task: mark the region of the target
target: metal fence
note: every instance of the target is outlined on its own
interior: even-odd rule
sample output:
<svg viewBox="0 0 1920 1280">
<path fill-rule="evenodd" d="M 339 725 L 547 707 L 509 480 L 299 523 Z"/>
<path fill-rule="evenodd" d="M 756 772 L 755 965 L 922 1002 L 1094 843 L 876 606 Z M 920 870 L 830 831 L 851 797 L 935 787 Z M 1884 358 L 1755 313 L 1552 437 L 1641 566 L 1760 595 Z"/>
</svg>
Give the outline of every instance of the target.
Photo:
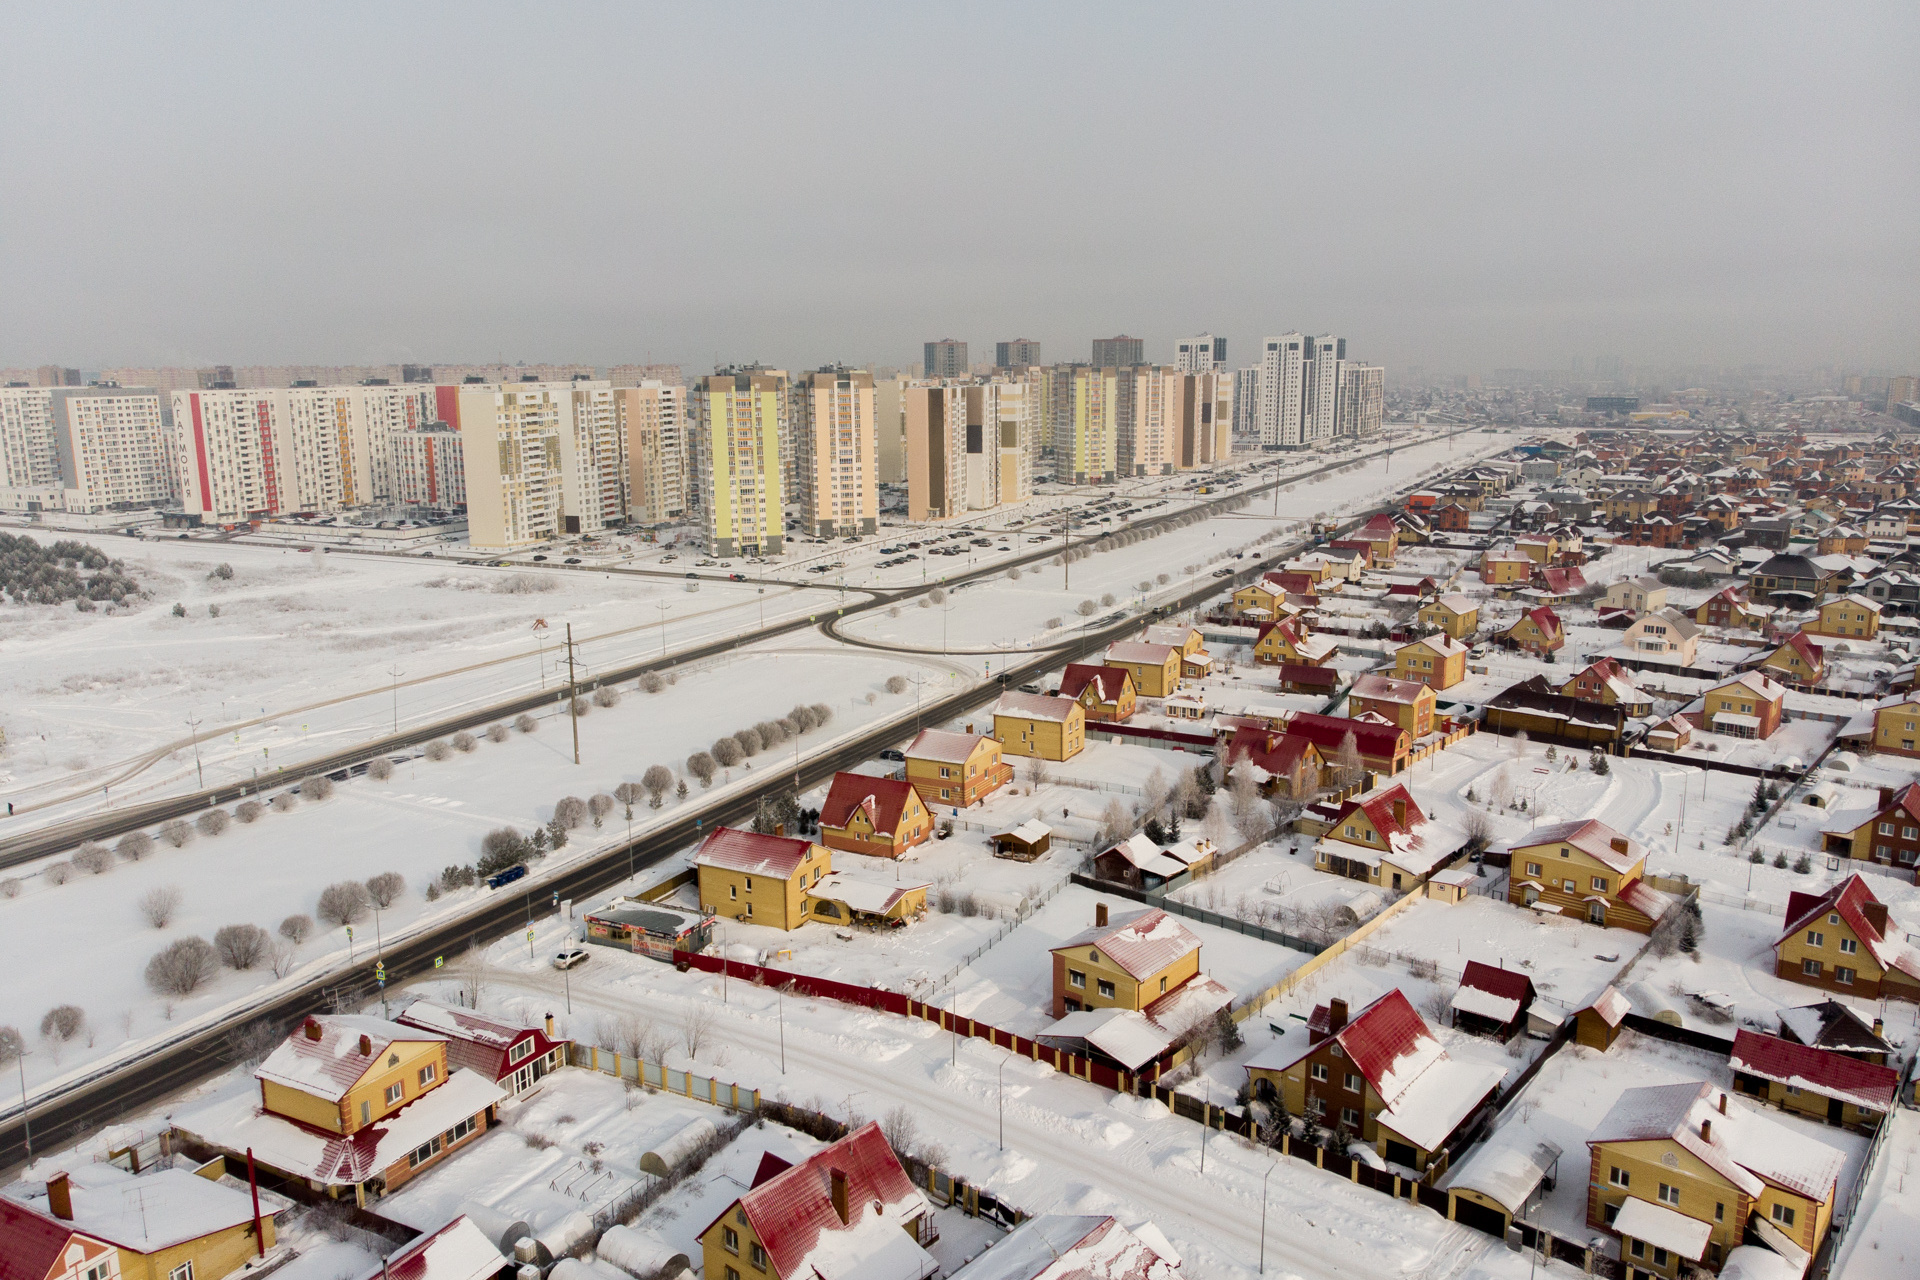
<svg viewBox="0 0 1920 1280">
<path fill-rule="evenodd" d="M 951 969 L 931 982 L 927 989 L 928 994 L 944 989 L 966 968 L 1003 940 L 1028 919 L 1042 906 L 1056 896 L 1068 880 L 1060 880 L 1036 897 L 1025 898 L 1011 917 L 1003 919 L 992 935 L 965 956 Z"/>
</svg>

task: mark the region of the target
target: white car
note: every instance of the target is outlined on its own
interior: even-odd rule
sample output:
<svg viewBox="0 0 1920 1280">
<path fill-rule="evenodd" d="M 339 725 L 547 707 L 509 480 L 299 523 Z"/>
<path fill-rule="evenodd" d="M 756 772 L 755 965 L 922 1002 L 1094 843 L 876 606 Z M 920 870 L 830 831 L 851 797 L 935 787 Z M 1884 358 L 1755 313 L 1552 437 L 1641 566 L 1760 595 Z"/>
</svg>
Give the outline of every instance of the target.
<svg viewBox="0 0 1920 1280">
<path fill-rule="evenodd" d="M 589 952 L 583 948 L 571 948 L 557 953 L 554 957 L 552 963 L 556 969 L 568 970 L 586 962 L 590 957 Z"/>
</svg>

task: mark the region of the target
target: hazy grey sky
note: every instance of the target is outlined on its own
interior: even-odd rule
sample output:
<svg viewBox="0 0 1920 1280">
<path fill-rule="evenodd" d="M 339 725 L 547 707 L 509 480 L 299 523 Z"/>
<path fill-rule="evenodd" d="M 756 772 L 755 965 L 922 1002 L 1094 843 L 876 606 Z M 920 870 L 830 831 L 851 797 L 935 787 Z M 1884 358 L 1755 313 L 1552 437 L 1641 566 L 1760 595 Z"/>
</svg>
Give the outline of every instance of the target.
<svg viewBox="0 0 1920 1280">
<path fill-rule="evenodd" d="M 1166 360 L 1174 338 L 1206 329 L 1229 337 L 1237 364 L 1262 334 L 1297 329 L 1345 334 L 1351 356 L 1443 368 L 1563 365 L 1570 356 L 1920 368 L 1920 5 L 1088 5 L 732 5 L 704 1 L 652 8 L 635 5 L 9 5 L 7 74 L 1 76 L 0 365 L 522 359 L 911 363 L 927 338 L 1040 338 L 1050 359 L 1085 358 L 1090 337 L 1129 332 Z"/>
</svg>

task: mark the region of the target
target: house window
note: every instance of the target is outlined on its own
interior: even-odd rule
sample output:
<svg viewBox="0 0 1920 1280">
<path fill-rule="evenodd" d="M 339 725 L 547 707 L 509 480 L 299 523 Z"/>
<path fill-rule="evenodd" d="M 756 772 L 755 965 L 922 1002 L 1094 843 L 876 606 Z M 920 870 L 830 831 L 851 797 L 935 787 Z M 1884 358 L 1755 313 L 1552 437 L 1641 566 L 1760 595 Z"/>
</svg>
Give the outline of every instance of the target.
<svg viewBox="0 0 1920 1280">
<path fill-rule="evenodd" d="M 1814 947 L 1820 947 L 1824 945 L 1824 934 L 1819 931 L 1814 931 L 1810 930 L 1807 935 L 1806 940 L 1807 945 Z"/>
<path fill-rule="evenodd" d="M 1827 923 L 1831 925 L 1839 925 L 1841 922 L 1839 915 L 1836 911 L 1835 913 L 1830 913 Z"/>
<path fill-rule="evenodd" d="M 458 1123 L 444 1135 L 445 1139 L 445 1145 L 452 1146 L 471 1134 L 478 1128 L 478 1122 L 474 1117 L 470 1117 Z"/>
<path fill-rule="evenodd" d="M 1327 1082 L 1329 1075 L 1326 1064 L 1314 1063 L 1309 1065 L 1309 1078 L 1317 1082 Z"/>
<path fill-rule="evenodd" d="M 1668 1265 L 1668 1250 L 1663 1247 L 1656 1246 L 1654 1250 L 1654 1255 L 1653 1260 L 1655 1265 L 1659 1267 L 1664 1267 Z"/>
<path fill-rule="evenodd" d="M 1714 1218 L 1716 1222 L 1723 1222 L 1725 1218 L 1725 1204 L 1717 1201 L 1715 1205 Z"/>
<path fill-rule="evenodd" d="M 397 1081 L 387 1087 L 384 1094 L 385 1105 L 390 1106 L 401 1100 L 404 1094 L 404 1082 Z"/>
<path fill-rule="evenodd" d="M 1103 998 L 1112 999 L 1115 995 L 1115 987 L 1113 982 L 1106 980 L 1098 980 L 1097 985 L 1098 995 Z"/>
<path fill-rule="evenodd" d="M 1161 993 L 1165 993 L 1167 989 L 1167 978 L 1163 975 L 1159 980 L 1159 990 Z"/>
<path fill-rule="evenodd" d="M 1822 971 L 1822 963 L 1814 959 L 1803 959 L 1802 964 L 1803 976 L 1818 977 Z"/>
<path fill-rule="evenodd" d="M 1837 983 L 1850 985 L 1855 981 L 1856 969 L 1844 966 L 1836 966 L 1834 976 Z"/>
<path fill-rule="evenodd" d="M 1617 1187 L 1626 1188 L 1630 1186 L 1630 1173 L 1618 1167 L 1609 1167 L 1609 1184 Z"/>
<path fill-rule="evenodd" d="M 370 1123 L 371 1117 L 371 1103 L 363 1099 L 360 1104 L 360 1123 L 363 1125 Z"/>
<path fill-rule="evenodd" d="M 1604 877 L 1591 877 L 1591 887 L 1593 891 L 1603 893 L 1607 891 L 1609 887 L 1609 881 Z"/>
<path fill-rule="evenodd" d="M 1658 1187 L 1658 1198 L 1661 1203 L 1672 1206 L 1678 1206 L 1680 1197 L 1680 1189 L 1676 1186 L 1661 1182 Z"/>
<path fill-rule="evenodd" d="M 1067 973 L 1069 986 L 1084 989 L 1086 985 L 1086 978 L 1084 972 L 1069 969 Z"/>
<path fill-rule="evenodd" d="M 417 1168 L 434 1158 L 442 1149 L 442 1138 L 437 1135 L 432 1139 L 410 1153 L 408 1157 L 409 1168 Z"/>
<path fill-rule="evenodd" d="M 1633 1239 L 1630 1243 L 1630 1252 L 1632 1257 L 1645 1259 L 1646 1253 L 1646 1247 L 1645 1242 L 1639 1239 Z"/>
<path fill-rule="evenodd" d="M 1352 1092 L 1361 1092 L 1364 1086 L 1364 1082 L 1361 1076 L 1351 1071 L 1344 1074 L 1343 1083 L 1346 1090 Z"/>
<path fill-rule="evenodd" d="M 756 1269 L 765 1270 L 767 1262 L 767 1253 L 759 1242 L 755 1241 L 750 1245 L 749 1260 Z"/>
<path fill-rule="evenodd" d="M 1538 877 L 1542 874 L 1542 865 L 1535 862 L 1528 862 L 1526 865 L 1526 875 Z"/>
<path fill-rule="evenodd" d="M 189 1260 L 169 1271 L 169 1280 L 193 1280 L 194 1272 L 193 1262 Z"/>
<path fill-rule="evenodd" d="M 724 1248 L 733 1253 L 739 1253 L 739 1237 L 737 1231 L 732 1226 L 723 1226 L 722 1233 L 722 1244 Z"/>
<path fill-rule="evenodd" d="M 1357 1128 L 1361 1122 L 1360 1112 L 1353 1108 L 1341 1108 L 1341 1122 L 1351 1128 Z"/>
<path fill-rule="evenodd" d="M 1619 1204 L 1603 1204 L 1603 1222 L 1609 1226 L 1613 1225 L 1620 1209 Z"/>
<path fill-rule="evenodd" d="M 1776 1203 L 1771 1206 L 1770 1215 L 1773 1222 L 1784 1227 L 1792 1227 L 1795 1220 L 1795 1210 L 1787 1205 Z"/>
<path fill-rule="evenodd" d="M 516 1065 L 532 1054 L 534 1045 L 530 1039 L 525 1039 L 510 1046 L 508 1053 L 508 1062 L 509 1066 Z"/>
<path fill-rule="evenodd" d="M 1843 937 L 1838 940 L 1838 947 L 1841 953 L 1850 955 L 1857 953 L 1858 947 L 1857 939 Z"/>
<path fill-rule="evenodd" d="M 429 1062 L 418 1071 L 418 1082 L 423 1089 L 432 1084 L 437 1077 L 437 1065 Z"/>
</svg>

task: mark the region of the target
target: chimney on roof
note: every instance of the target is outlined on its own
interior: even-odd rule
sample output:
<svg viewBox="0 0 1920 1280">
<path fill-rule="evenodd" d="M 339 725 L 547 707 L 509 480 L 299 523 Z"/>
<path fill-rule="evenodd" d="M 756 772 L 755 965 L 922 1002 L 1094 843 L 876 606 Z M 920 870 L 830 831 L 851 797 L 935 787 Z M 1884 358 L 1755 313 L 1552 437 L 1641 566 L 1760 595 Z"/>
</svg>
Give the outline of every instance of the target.
<svg viewBox="0 0 1920 1280">
<path fill-rule="evenodd" d="M 784 823 L 776 823 L 773 832 L 776 837 L 784 837 Z"/>
<path fill-rule="evenodd" d="M 1886 904 L 1876 901 L 1867 901 L 1860 904 L 1861 913 L 1868 924 L 1883 937 L 1888 933 L 1888 912 Z"/>
<path fill-rule="evenodd" d="M 1878 1038 L 1884 1038 L 1884 1023 L 1883 1019 L 1876 1017 L 1873 1022 L 1872 1027 L 1873 1034 Z"/>
<path fill-rule="evenodd" d="M 549 1012 L 545 1016 L 545 1033 L 550 1040 L 555 1036 L 555 1028 L 554 1015 Z"/>
<path fill-rule="evenodd" d="M 372 1053 L 370 1035 L 362 1034 L 359 1039 L 359 1051 L 361 1055 L 370 1057 Z"/>
<path fill-rule="evenodd" d="M 1727 1112 L 1727 1094 L 1723 1091 L 1719 1094 L 1718 1105 L 1719 1112 L 1724 1116 Z"/>
<path fill-rule="evenodd" d="M 1344 999 L 1334 998 L 1329 1001 L 1329 1011 L 1328 1028 L 1329 1034 L 1335 1034 L 1344 1029 L 1348 1020 L 1348 1004 Z"/>
<path fill-rule="evenodd" d="M 322 1036 L 322 1027 L 316 1019 L 310 1017 L 304 1023 L 303 1030 L 307 1039 L 317 1042 Z"/>
<path fill-rule="evenodd" d="M 47 1189 L 49 1212 L 56 1218 L 72 1222 L 73 1216 L 69 1175 L 63 1171 L 54 1174 L 47 1180 Z"/>
<path fill-rule="evenodd" d="M 1106 927 L 1109 922 L 1109 910 L 1107 904 L 1103 902 L 1098 902 L 1095 907 L 1095 927 Z"/>
<path fill-rule="evenodd" d="M 970 722 L 965 725 L 965 732 L 970 735 L 974 733 L 974 725 Z"/>
<path fill-rule="evenodd" d="M 1711 1125 L 1712 1123 L 1710 1119 L 1702 1119 L 1700 1123 L 1700 1137 L 1703 1142 L 1711 1143 Z"/>
<path fill-rule="evenodd" d="M 1895 796 L 1895 788 L 1883 785 L 1878 788 L 1879 804 L 1883 807 L 1892 804 Z"/>
<path fill-rule="evenodd" d="M 1623 854 L 1629 853 L 1629 840 L 1623 836 L 1615 836 L 1609 841 L 1613 851 Z"/>
<path fill-rule="evenodd" d="M 1406 824 L 1406 800 L 1396 798 L 1392 803 L 1393 818 L 1396 825 L 1404 828 Z"/>
<path fill-rule="evenodd" d="M 850 1221 L 849 1195 L 847 1174 L 841 1168 L 830 1168 L 831 1199 L 834 1210 L 842 1225 L 848 1225 Z"/>
</svg>

